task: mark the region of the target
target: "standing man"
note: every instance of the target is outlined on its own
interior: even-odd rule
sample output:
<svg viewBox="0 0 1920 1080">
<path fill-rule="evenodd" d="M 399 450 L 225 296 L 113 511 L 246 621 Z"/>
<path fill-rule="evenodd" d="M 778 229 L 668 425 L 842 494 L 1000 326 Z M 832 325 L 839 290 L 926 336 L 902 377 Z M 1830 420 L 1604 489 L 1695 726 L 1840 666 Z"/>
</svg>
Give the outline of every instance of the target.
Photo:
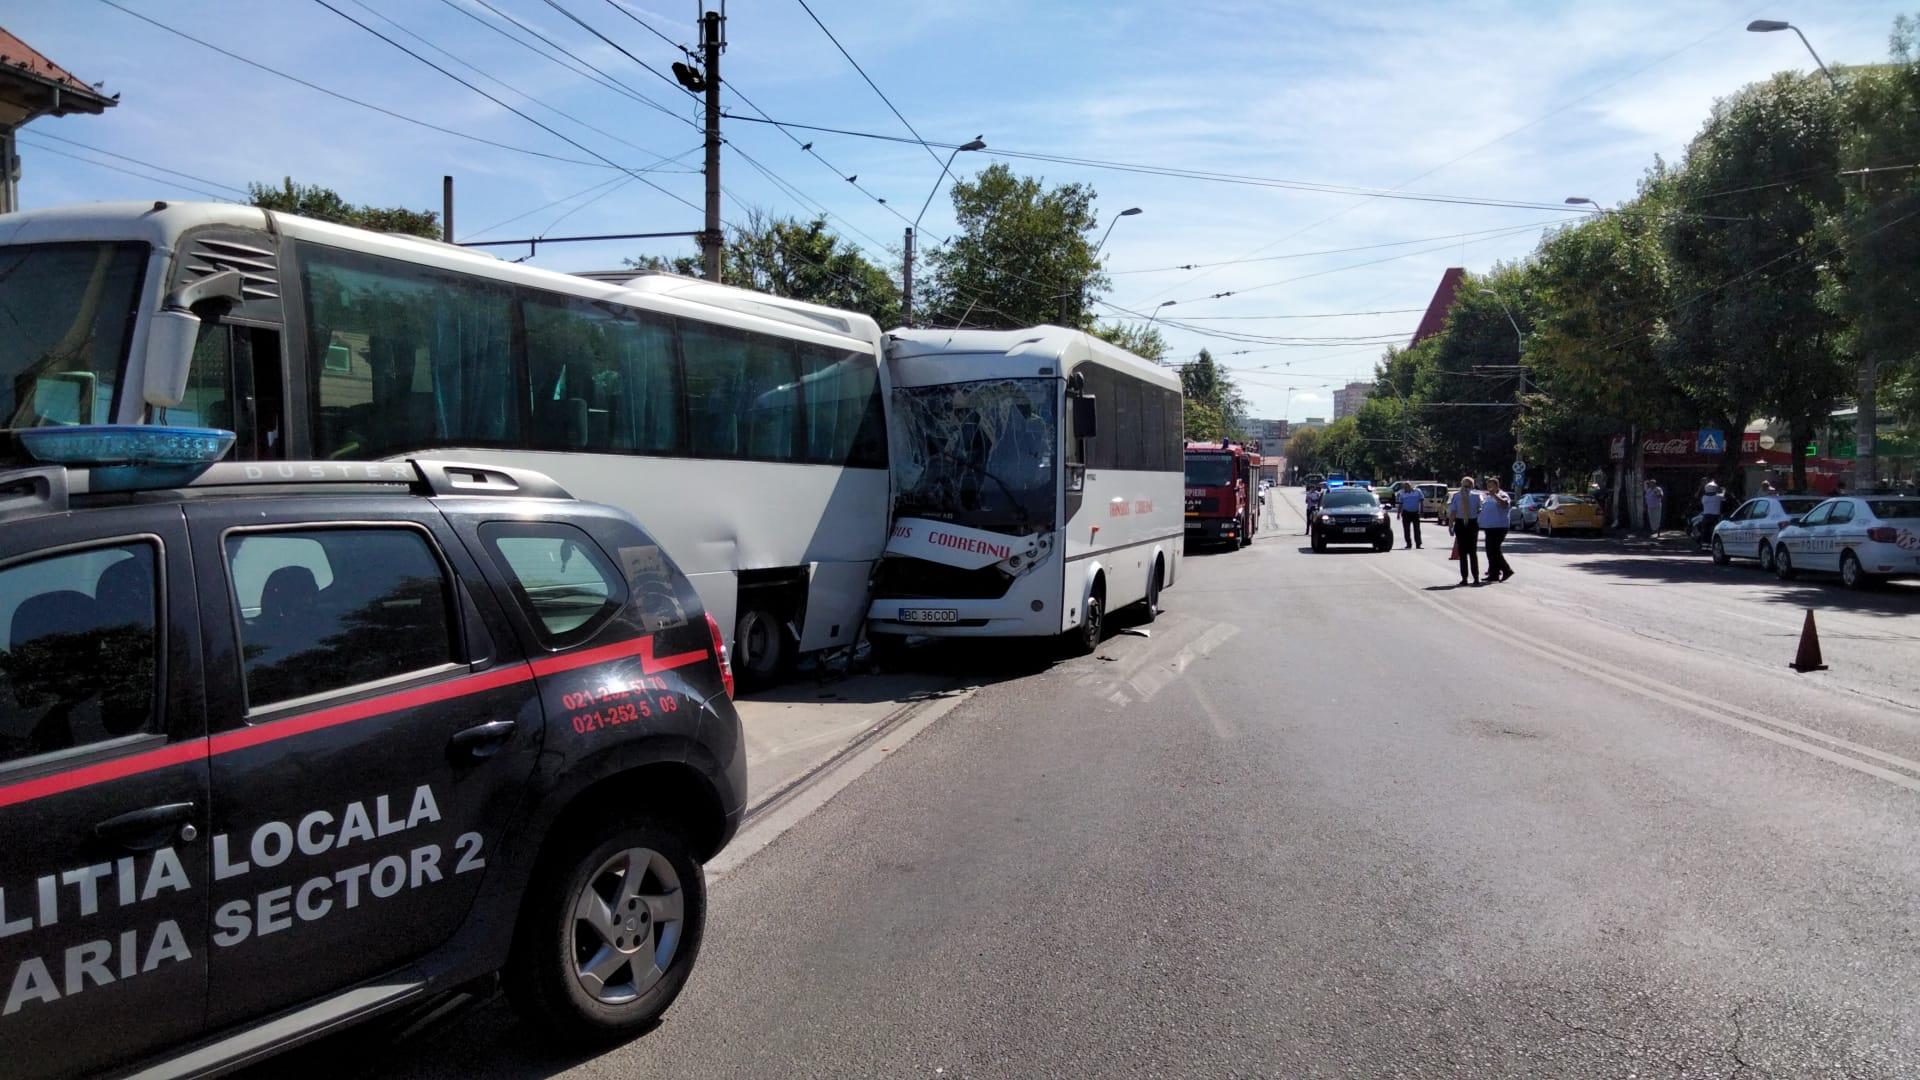
<svg viewBox="0 0 1920 1080">
<path fill-rule="evenodd" d="M 1509 529 L 1511 500 L 1503 491 L 1497 478 L 1489 477 L 1486 482 L 1486 490 L 1482 496 L 1478 520 L 1480 532 L 1484 534 L 1486 543 L 1488 583 L 1499 583 L 1514 575 L 1504 557 L 1502 546 Z"/>
<path fill-rule="evenodd" d="M 1652 479 L 1647 479 L 1644 486 L 1644 501 L 1648 519 L 1648 528 L 1649 536 L 1657 535 L 1663 523 L 1663 519 L 1665 492 L 1659 483 Z"/>
<path fill-rule="evenodd" d="M 1405 548 L 1419 548 L 1423 546 L 1421 535 L 1421 518 L 1423 497 L 1418 489 L 1409 481 L 1401 481 L 1396 499 L 1401 516 Z"/>
<path fill-rule="evenodd" d="M 1459 556 L 1460 585 L 1468 584 L 1470 569 L 1473 585 L 1480 585 L 1480 569 L 1478 551 L 1478 516 L 1481 506 L 1481 498 L 1475 490 L 1476 482 L 1472 476 L 1463 476 L 1459 490 L 1452 496 L 1448 508 Z"/>
</svg>

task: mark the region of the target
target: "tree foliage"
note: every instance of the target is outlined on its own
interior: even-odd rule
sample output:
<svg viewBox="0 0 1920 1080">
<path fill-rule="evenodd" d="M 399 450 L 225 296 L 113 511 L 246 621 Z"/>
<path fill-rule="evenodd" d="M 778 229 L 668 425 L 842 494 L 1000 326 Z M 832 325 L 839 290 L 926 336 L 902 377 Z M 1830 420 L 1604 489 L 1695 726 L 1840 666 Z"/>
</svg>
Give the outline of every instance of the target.
<svg viewBox="0 0 1920 1080">
<path fill-rule="evenodd" d="M 1096 323 L 1089 331 L 1093 335 L 1145 359 L 1156 362 L 1164 361 L 1169 347 L 1157 329 L 1143 327 L 1131 322 Z"/>
<path fill-rule="evenodd" d="M 1244 438 L 1245 401 L 1227 369 L 1216 362 L 1209 351 L 1203 348 L 1180 372 L 1186 417 L 1186 437 L 1191 440 L 1217 440 L 1223 438 Z"/>
<path fill-rule="evenodd" d="M 1075 183 L 1047 187 L 1040 179 L 1016 176 L 1006 165 L 996 163 L 970 179 L 954 182 L 952 200 L 959 229 L 947 244 L 928 251 L 927 321 L 930 325 L 1013 328 L 1048 323 L 1080 328 L 1092 325 L 1086 309 L 1110 284 L 1095 260 L 1093 235 L 1101 223 L 1094 207 L 1096 192 L 1088 185 Z"/>
<path fill-rule="evenodd" d="M 854 245 L 832 232 L 823 217 L 804 222 L 794 218 L 773 218 L 756 209 L 749 212 L 743 224 L 729 229 L 721 257 L 722 283 L 778 296 L 867 314 L 886 329 L 901 322 L 901 292 L 885 271 L 868 260 Z M 699 257 L 683 256 L 671 259 L 648 256 L 625 260 L 629 266 L 699 277 L 702 267 Z"/>
<path fill-rule="evenodd" d="M 251 182 L 248 188 L 250 204 L 256 207 L 374 231 L 404 233 L 434 239 L 441 238 L 442 231 L 438 213 L 430 210 L 418 211 L 399 207 L 387 208 L 351 204 L 331 189 L 316 185 L 299 185 L 286 176 L 279 186 Z"/>
</svg>

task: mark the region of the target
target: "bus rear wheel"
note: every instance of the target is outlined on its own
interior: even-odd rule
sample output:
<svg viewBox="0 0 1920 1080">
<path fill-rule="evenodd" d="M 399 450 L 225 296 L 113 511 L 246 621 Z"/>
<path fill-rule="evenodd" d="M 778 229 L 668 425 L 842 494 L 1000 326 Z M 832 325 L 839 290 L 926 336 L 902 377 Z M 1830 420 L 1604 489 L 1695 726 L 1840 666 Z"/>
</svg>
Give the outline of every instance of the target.
<svg viewBox="0 0 1920 1080">
<path fill-rule="evenodd" d="M 735 648 L 732 660 L 734 670 L 745 685 L 764 686 L 778 678 L 792 659 L 793 651 L 789 633 L 776 615 L 762 608 L 749 608 L 740 613 L 736 622 Z"/>
</svg>

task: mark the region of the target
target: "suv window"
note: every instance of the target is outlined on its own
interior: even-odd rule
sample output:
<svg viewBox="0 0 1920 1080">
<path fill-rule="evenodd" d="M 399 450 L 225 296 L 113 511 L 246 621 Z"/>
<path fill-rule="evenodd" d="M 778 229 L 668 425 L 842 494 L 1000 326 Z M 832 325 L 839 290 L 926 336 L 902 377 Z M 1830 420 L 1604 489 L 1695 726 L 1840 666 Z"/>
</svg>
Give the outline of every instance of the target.
<svg viewBox="0 0 1920 1080">
<path fill-rule="evenodd" d="M 435 668 L 455 661 L 449 585 L 443 568 L 422 533 L 406 528 L 356 527 L 233 534 L 225 541 L 250 708 Z"/>
<path fill-rule="evenodd" d="M 512 581 L 515 598 L 545 644 L 556 649 L 588 640 L 623 606 L 627 595 L 624 581 L 595 543 L 576 527 L 554 523 L 489 523 L 479 530 L 497 566 Z"/>
<path fill-rule="evenodd" d="M 0 763 L 135 734 L 160 731 L 157 703 L 157 546 L 151 542 L 135 541 L 35 559 L 0 570 L 0 717 Z"/>
</svg>

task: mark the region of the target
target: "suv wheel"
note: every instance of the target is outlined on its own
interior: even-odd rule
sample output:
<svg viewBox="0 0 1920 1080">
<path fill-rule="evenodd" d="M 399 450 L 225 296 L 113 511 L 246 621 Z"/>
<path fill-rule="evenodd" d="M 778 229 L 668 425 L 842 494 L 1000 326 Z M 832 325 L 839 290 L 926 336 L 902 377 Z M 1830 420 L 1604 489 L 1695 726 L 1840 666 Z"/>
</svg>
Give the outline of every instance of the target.
<svg viewBox="0 0 1920 1080">
<path fill-rule="evenodd" d="M 1726 551 L 1721 537 L 1715 536 L 1712 541 L 1712 560 L 1717 565 L 1725 566 L 1731 561 Z"/>
<path fill-rule="evenodd" d="M 1764 540 L 1759 543 L 1757 550 L 1758 563 L 1761 570 L 1765 572 L 1775 572 L 1775 561 L 1774 548 Z"/>
<path fill-rule="evenodd" d="M 1314 553 L 1325 553 L 1327 545 L 1324 535 L 1316 529 L 1312 534 L 1311 541 L 1311 546 Z"/>
<path fill-rule="evenodd" d="M 1782 580 L 1793 580 L 1797 575 L 1797 570 L 1793 567 L 1789 549 L 1783 545 L 1776 548 L 1775 556 L 1775 568 L 1776 576 Z"/>
<path fill-rule="evenodd" d="M 588 829 L 536 872 L 521 918 L 507 972 L 507 990 L 518 1008 L 550 1034 L 568 1042 L 607 1042 L 635 1036 L 662 1015 L 682 989 L 700 947 L 704 927 L 705 897 L 703 873 L 676 829 L 644 817 Z"/>
</svg>

